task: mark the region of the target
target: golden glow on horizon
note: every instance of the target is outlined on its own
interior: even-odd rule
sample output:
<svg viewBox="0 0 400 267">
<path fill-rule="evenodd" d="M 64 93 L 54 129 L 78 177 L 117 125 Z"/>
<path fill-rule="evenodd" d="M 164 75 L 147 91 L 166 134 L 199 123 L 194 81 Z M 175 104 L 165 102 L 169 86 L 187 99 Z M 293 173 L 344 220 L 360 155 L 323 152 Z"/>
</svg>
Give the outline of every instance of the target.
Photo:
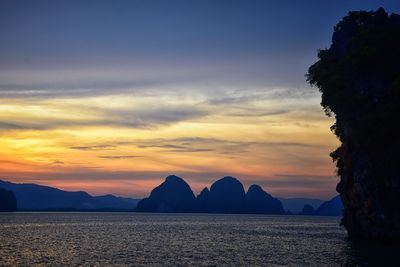
<svg viewBox="0 0 400 267">
<path fill-rule="evenodd" d="M 17 182 L 37 182 L 72 190 L 86 190 L 94 194 L 111 193 L 135 196 L 141 196 L 165 177 L 157 177 L 157 173 L 191 173 L 196 177 L 210 173 L 236 176 L 242 180 L 263 181 L 282 175 L 334 176 L 334 167 L 328 155 L 337 145 L 337 141 L 329 129 L 333 119 L 326 118 L 319 107 L 318 99 L 307 99 L 277 100 L 265 98 L 248 101 L 244 103 L 212 104 L 206 102 L 206 98 L 199 95 L 186 96 L 177 94 L 154 95 L 115 95 L 110 96 L 42 99 L 0 99 L 0 120 L 3 124 L 0 139 L 0 171 L 6 179 Z M 277 185 L 266 189 L 270 192 L 280 194 L 303 193 L 308 190 Z M 119 173 L 149 173 L 149 178 L 121 179 Z M 209 179 L 217 177 L 207 177 L 204 181 L 192 178 L 190 182 L 196 191 L 209 184 Z M 322 192 L 310 188 L 311 195 L 316 196 L 334 192 L 334 188 Z M 86 178 L 95 176 L 99 173 L 108 174 L 108 179 Z"/>
</svg>

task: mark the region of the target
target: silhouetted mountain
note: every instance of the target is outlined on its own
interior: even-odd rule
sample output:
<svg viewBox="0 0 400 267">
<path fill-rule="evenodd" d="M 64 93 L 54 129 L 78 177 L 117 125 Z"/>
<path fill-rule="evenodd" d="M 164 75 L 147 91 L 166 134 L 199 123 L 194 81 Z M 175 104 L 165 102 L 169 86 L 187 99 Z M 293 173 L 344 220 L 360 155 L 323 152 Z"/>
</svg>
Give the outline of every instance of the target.
<svg viewBox="0 0 400 267">
<path fill-rule="evenodd" d="M 210 191 L 206 186 L 199 194 L 196 199 L 190 187 L 183 179 L 173 175 L 167 177 L 163 183 L 154 189 L 152 191 L 149 197 L 141 200 L 134 211 L 141 212 L 171 212 L 175 213 L 188 212 L 215 213 L 220 213 L 235 214 L 242 213 L 265 214 L 285 214 L 281 202 L 267 193 L 258 185 L 252 185 L 246 195 L 241 182 L 235 178 L 231 177 L 225 177 L 211 184 Z"/>
<path fill-rule="evenodd" d="M 316 215 L 325 216 L 342 216 L 343 214 L 343 205 L 339 195 L 333 198 L 328 201 L 324 202 L 315 212 Z"/>
<path fill-rule="evenodd" d="M 196 207 L 196 199 L 189 185 L 182 179 L 174 175 L 172 175 L 167 177 L 163 183 L 154 189 L 152 191 L 149 197 L 141 200 L 136 207 L 135 211 L 140 212 L 166 212 L 177 213 L 194 212 Z"/>
<path fill-rule="evenodd" d="M 225 177 L 213 183 L 210 189 L 209 196 L 210 208 L 210 212 L 215 213 L 246 213 L 246 195 L 243 186 L 241 182 L 235 178 L 231 177 Z"/>
<path fill-rule="evenodd" d="M 315 211 L 315 209 L 310 205 L 306 204 L 306 206 L 305 204 L 300 214 L 301 215 L 314 215 Z"/>
<path fill-rule="evenodd" d="M 315 209 L 317 209 L 324 201 L 320 199 L 308 198 L 277 198 L 281 201 L 285 211 L 289 211 L 294 214 L 298 214 L 302 212 L 304 205 L 310 205 Z"/>
<path fill-rule="evenodd" d="M 287 210 L 285 214 L 288 215 L 294 215 L 289 209 L 288 212 Z"/>
<path fill-rule="evenodd" d="M 211 210 L 211 205 L 209 195 L 211 194 L 206 186 L 200 193 L 197 197 L 197 211 L 200 212 L 209 213 Z"/>
<path fill-rule="evenodd" d="M 282 204 L 278 199 L 274 198 L 269 194 L 264 191 L 259 185 L 251 185 L 246 195 L 246 213 L 263 214 L 285 214 Z"/>
<path fill-rule="evenodd" d="M 17 209 L 17 202 L 15 196 L 13 192 L 2 188 L 0 188 L 0 212 L 9 212 L 16 211 Z"/>
<path fill-rule="evenodd" d="M 64 191 L 56 188 L 34 184 L 17 184 L 0 180 L 0 187 L 13 191 L 18 203 L 18 210 L 81 210 L 83 211 L 88 210 L 95 211 L 93 210 L 104 211 L 127 211 L 131 210 L 136 206 L 137 200 L 128 198 L 117 197 L 112 195 L 109 195 L 94 197 L 83 191 L 73 192 Z"/>
</svg>

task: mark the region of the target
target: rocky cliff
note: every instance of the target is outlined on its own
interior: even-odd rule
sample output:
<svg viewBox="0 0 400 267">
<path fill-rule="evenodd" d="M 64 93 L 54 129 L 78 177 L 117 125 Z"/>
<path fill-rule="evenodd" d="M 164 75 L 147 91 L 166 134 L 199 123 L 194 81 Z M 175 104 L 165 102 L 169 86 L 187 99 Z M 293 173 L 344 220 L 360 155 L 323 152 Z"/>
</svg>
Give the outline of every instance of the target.
<svg viewBox="0 0 400 267">
<path fill-rule="evenodd" d="M 215 213 L 245 213 L 246 203 L 246 196 L 243 185 L 240 181 L 235 178 L 231 177 L 225 177 L 218 180 L 211 185 L 210 190 L 209 196 L 210 208 L 210 212 Z"/>
<path fill-rule="evenodd" d="M 169 175 L 171 176 L 166 177 L 165 181 L 157 187 L 153 189 L 149 197 L 145 198 L 140 201 L 134 211 L 141 212 L 168 212 L 179 213 L 194 212 L 196 205 L 196 199 L 189 185 L 181 178 L 174 175 Z"/>
<path fill-rule="evenodd" d="M 320 60 L 310 67 L 307 77 L 309 82 L 319 88 L 322 94 L 321 104 L 328 116 L 335 116 L 337 122 L 331 127 L 341 142 L 341 146 L 331 154 L 336 164 L 340 181 L 337 188 L 344 205 L 344 216 L 342 222 L 351 238 L 362 238 L 378 240 L 400 240 L 400 155 L 400 140 L 398 136 L 400 109 L 400 16 L 395 14 L 388 15 L 382 8 L 374 12 L 351 12 L 336 25 L 330 49 L 320 50 L 318 56 Z"/>
</svg>

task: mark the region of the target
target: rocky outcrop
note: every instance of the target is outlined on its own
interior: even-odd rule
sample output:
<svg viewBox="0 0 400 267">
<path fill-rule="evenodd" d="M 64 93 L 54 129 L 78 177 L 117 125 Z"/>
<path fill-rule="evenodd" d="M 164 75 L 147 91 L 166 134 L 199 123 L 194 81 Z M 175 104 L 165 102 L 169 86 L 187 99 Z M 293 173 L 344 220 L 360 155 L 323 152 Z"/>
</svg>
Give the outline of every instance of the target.
<svg viewBox="0 0 400 267">
<path fill-rule="evenodd" d="M 211 208 L 210 197 L 209 198 L 210 193 L 208 188 L 206 186 L 200 193 L 197 197 L 197 207 L 196 211 L 204 213 L 208 213 L 211 212 Z"/>
<path fill-rule="evenodd" d="M 304 206 L 301 213 L 299 214 L 302 215 L 306 215 L 311 216 L 309 215 L 314 215 L 315 211 L 313 207 L 314 206 L 312 206 L 308 204 L 304 205 Z"/>
<path fill-rule="evenodd" d="M 260 214 L 285 214 L 282 204 L 278 199 L 274 198 L 269 194 L 262 189 L 259 185 L 251 185 L 248 190 L 246 194 L 246 209 L 247 213 Z"/>
<path fill-rule="evenodd" d="M 225 177 L 213 183 L 210 188 L 209 198 L 210 206 L 210 212 L 215 213 L 245 213 L 246 203 L 246 196 L 243 185 L 240 181 L 233 177 Z"/>
<path fill-rule="evenodd" d="M 321 104 L 328 115 L 335 115 L 336 122 L 332 129 L 341 142 L 341 146 L 330 155 L 336 162 L 340 181 L 337 188 L 344 205 L 344 216 L 342 222 L 351 238 L 358 238 L 378 240 L 400 240 L 400 158 L 400 140 L 398 136 L 400 109 L 400 16 L 395 14 L 389 16 L 382 8 L 374 12 L 350 12 L 335 28 L 330 48 L 319 52 L 319 61 L 309 68 L 308 81 L 319 88 L 322 93 Z"/>
<path fill-rule="evenodd" d="M 181 213 L 194 212 L 196 208 L 196 199 L 189 185 L 181 178 L 173 175 L 167 177 L 163 183 L 157 187 L 153 189 L 149 197 L 145 198 L 140 201 L 134 211 L 141 212 L 160 212 Z"/>
<path fill-rule="evenodd" d="M 141 200 L 134 211 L 139 212 L 164 212 L 183 213 L 187 212 L 237 214 L 242 214 L 246 213 L 253 214 L 285 214 L 281 202 L 267 193 L 259 185 L 252 185 L 246 194 L 242 183 L 234 177 L 225 177 L 211 184 L 210 191 L 206 186 L 199 194 L 196 199 L 189 185 L 181 178 L 172 175 L 167 177 L 163 183 L 154 189 L 152 191 L 149 197 Z"/>
<path fill-rule="evenodd" d="M 12 212 L 17 210 L 17 201 L 12 191 L 7 190 L 2 188 L 0 188 L 0 212 Z"/>
<path fill-rule="evenodd" d="M 314 209 L 318 208 L 324 201 L 320 199 L 312 198 L 278 198 L 281 202 L 285 211 L 289 211 L 293 214 L 297 214 L 301 213 L 302 209 L 303 209 L 304 205 L 308 204 L 312 206 L 313 206 Z"/>
<path fill-rule="evenodd" d="M 342 216 L 343 214 L 343 207 L 344 209 L 342 202 L 339 195 L 325 202 L 315 211 L 315 215 L 322 216 Z"/>
</svg>

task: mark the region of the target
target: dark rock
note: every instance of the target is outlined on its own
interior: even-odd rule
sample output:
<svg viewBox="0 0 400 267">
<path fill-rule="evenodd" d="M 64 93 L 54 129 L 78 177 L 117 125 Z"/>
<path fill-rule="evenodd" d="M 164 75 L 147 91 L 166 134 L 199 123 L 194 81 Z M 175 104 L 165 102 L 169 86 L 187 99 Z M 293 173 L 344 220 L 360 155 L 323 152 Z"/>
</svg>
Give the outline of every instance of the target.
<svg viewBox="0 0 400 267">
<path fill-rule="evenodd" d="M 290 211 L 292 210 L 287 210 L 285 214 L 288 215 L 295 215 Z"/>
<path fill-rule="evenodd" d="M 337 188 L 344 205 L 344 216 L 342 221 L 351 239 L 368 239 L 384 241 L 400 241 L 400 139 L 398 135 L 399 130 L 400 104 L 400 22 L 399 15 L 389 16 L 382 8 L 374 12 L 350 12 L 335 28 L 331 48 L 319 51 L 319 60 L 309 68 L 308 81 L 313 85 L 318 86 L 322 94 L 321 104 L 327 114 L 336 118 L 336 122 L 331 128 L 341 141 L 341 146 L 331 154 L 336 164 L 340 181 Z"/>
<path fill-rule="evenodd" d="M 15 197 L 13 192 L 2 188 L 0 188 L 0 212 L 12 212 L 17 210 L 17 201 Z"/>
<path fill-rule="evenodd" d="M 315 215 L 324 216 L 342 216 L 343 214 L 343 207 L 344 209 L 342 202 L 339 195 L 325 202 L 315 211 Z"/>
<path fill-rule="evenodd" d="M 246 213 L 261 214 L 285 214 L 282 204 L 278 199 L 274 198 L 269 194 L 262 189 L 259 185 L 251 185 L 247 192 L 246 197 Z"/>
<path fill-rule="evenodd" d="M 157 187 L 153 189 L 149 197 L 141 200 L 136 207 L 135 211 L 140 212 L 160 212 L 177 213 L 181 213 L 194 212 L 196 207 L 196 199 L 189 185 L 182 179 L 174 175 L 172 175 L 167 177 L 163 183 Z"/>
<path fill-rule="evenodd" d="M 284 210 L 288 211 L 289 209 L 293 214 L 297 214 L 301 213 L 302 209 L 303 209 L 304 205 L 308 204 L 312 206 L 313 206 L 314 209 L 317 209 L 324 201 L 320 199 L 312 198 L 278 198 L 281 202 L 283 206 Z"/>
<path fill-rule="evenodd" d="M 235 178 L 231 177 L 225 177 L 212 184 L 209 194 L 210 208 L 210 212 L 215 213 L 233 213 L 231 214 L 240 213 L 245 213 L 246 209 L 246 195 L 243 186 L 241 182 Z"/>
<path fill-rule="evenodd" d="M 179 177 L 173 176 L 168 176 L 164 182 L 153 190 L 148 198 L 141 200 L 134 211 L 141 212 L 172 212 L 176 213 L 187 212 L 214 213 L 237 214 L 242 214 L 246 213 L 255 214 L 285 214 L 284 210 L 280 201 L 264 191 L 259 185 L 252 185 L 246 194 L 243 186 L 241 182 L 235 178 L 231 177 L 225 177 L 213 183 L 209 190 L 206 186 L 195 199 L 192 191 L 187 183 Z"/>
<path fill-rule="evenodd" d="M 210 194 L 209 190 L 206 186 L 200 193 L 197 197 L 197 211 L 200 212 L 204 213 L 208 213 L 211 211 L 211 207 L 210 198 L 209 196 Z"/>
<path fill-rule="evenodd" d="M 301 213 L 299 214 L 302 215 L 314 215 L 315 210 L 314 210 L 313 206 L 312 206 L 308 204 L 304 205 L 304 206 Z"/>
</svg>

